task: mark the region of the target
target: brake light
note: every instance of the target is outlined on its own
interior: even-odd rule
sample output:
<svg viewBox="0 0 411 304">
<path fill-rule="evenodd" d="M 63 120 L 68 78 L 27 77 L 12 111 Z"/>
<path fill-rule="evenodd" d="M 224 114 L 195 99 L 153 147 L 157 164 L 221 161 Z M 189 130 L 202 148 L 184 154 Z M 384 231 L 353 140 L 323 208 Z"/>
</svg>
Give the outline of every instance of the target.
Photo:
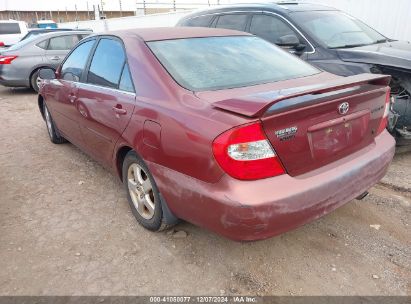
<svg viewBox="0 0 411 304">
<path fill-rule="evenodd" d="M 5 46 L 4 42 L 1 42 L 0 40 L 0 47 L 4 47 Z"/>
<path fill-rule="evenodd" d="M 250 124 L 241 126 L 228 130 L 217 137 L 213 142 L 213 152 L 216 159 L 219 164 L 226 173 L 235 178 L 243 180 L 252 180 L 266 178 L 284 174 L 285 172 L 275 152 L 271 146 L 263 131 L 260 122 Z"/>
<path fill-rule="evenodd" d="M 382 133 L 387 126 L 388 122 L 388 117 L 390 110 L 390 105 L 391 91 L 389 87 L 386 94 L 384 113 L 380 123 L 377 133 L 378 134 Z"/>
<path fill-rule="evenodd" d="M 13 60 L 17 58 L 17 56 L 9 56 L 5 55 L 7 56 L 0 56 L 0 64 L 10 64 Z"/>
</svg>

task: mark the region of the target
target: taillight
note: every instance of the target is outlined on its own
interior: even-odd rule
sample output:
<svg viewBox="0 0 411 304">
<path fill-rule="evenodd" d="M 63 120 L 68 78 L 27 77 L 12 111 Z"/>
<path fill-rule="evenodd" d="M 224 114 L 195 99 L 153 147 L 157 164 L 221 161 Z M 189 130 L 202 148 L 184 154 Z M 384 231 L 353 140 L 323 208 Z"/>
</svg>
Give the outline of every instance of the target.
<svg viewBox="0 0 411 304">
<path fill-rule="evenodd" d="M 0 40 L 0 47 L 4 47 L 5 46 L 4 42 L 1 42 Z"/>
<path fill-rule="evenodd" d="M 274 176 L 284 174 L 285 172 L 275 152 L 271 146 L 263 131 L 260 122 L 250 124 L 241 126 L 229 130 L 223 133 L 216 138 L 213 143 L 213 152 L 216 159 L 219 164 L 226 173 L 235 178 L 243 180 L 252 180 L 265 178 Z"/>
<path fill-rule="evenodd" d="M 380 123 L 377 133 L 378 134 L 382 133 L 387 126 L 388 122 L 388 117 L 390 110 L 390 104 L 391 92 L 389 87 L 386 94 L 384 113 Z"/>
<path fill-rule="evenodd" d="M 17 58 L 17 56 L 9 56 L 5 55 L 7 56 L 0 56 L 0 64 L 10 64 L 13 60 Z"/>
</svg>

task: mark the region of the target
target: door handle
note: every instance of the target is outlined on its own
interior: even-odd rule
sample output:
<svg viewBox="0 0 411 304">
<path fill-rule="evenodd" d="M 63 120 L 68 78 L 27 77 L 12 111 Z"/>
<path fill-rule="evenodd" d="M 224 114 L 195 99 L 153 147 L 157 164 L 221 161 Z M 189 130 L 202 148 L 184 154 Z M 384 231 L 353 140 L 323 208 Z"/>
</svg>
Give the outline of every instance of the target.
<svg viewBox="0 0 411 304">
<path fill-rule="evenodd" d="M 55 56 L 50 59 L 56 61 L 60 60 L 60 57 L 59 56 Z"/>
<path fill-rule="evenodd" d="M 127 113 L 126 109 L 124 109 L 120 106 L 122 105 L 115 105 L 117 106 L 113 106 L 112 110 L 118 115 L 123 115 L 127 114 Z"/>
</svg>

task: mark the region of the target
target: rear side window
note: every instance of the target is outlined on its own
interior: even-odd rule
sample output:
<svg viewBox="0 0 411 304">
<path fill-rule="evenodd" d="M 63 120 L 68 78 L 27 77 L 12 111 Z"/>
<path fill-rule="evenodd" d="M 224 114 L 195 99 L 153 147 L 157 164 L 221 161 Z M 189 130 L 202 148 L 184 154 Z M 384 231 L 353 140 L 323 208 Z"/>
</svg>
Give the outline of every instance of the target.
<svg viewBox="0 0 411 304">
<path fill-rule="evenodd" d="M 81 34 L 79 35 L 78 35 L 80 40 L 85 38 L 90 35 L 88 34 Z"/>
<path fill-rule="evenodd" d="M 20 27 L 18 23 L 0 23 L 0 35 L 7 34 L 20 34 L 21 32 Z"/>
<path fill-rule="evenodd" d="M 184 26 L 204 27 L 208 27 L 210 25 L 212 18 L 213 20 L 213 15 L 207 15 L 203 16 L 197 17 L 187 20 L 188 21 L 184 22 Z"/>
<path fill-rule="evenodd" d="M 48 38 L 47 40 L 45 40 L 36 44 L 37 46 L 43 49 L 47 49 L 48 42 Z"/>
<path fill-rule="evenodd" d="M 81 76 L 85 67 L 90 52 L 96 40 L 92 39 L 81 44 L 71 53 L 62 66 L 61 73 L 63 79 L 77 82 L 80 81 Z"/>
<path fill-rule="evenodd" d="M 119 87 L 119 89 L 125 91 L 130 92 L 134 92 L 134 87 L 132 83 L 132 81 L 127 63 L 124 67 L 121 77 Z"/>
<path fill-rule="evenodd" d="M 234 30 L 245 31 L 247 19 L 248 15 L 244 14 L 232 14 L 230 15 L 223 15 L 219 17 L 215 27 L 220 28 L 231 29 Z"/>
<path fill-rule="evenodd" d="M 111 39 L 104 38 L 100 40 L 93 57 L 88 75 L 87 82 L 93 84 L 104 86 L 106 87 L 117 88 L 120 78 L 125 60 L 125 56 L 122 44 L 119 41 Z"/>
<path fill-rule="evenodd" d="M 70 50 L 76 45 L 79 40 L 79 39 L 78 35 L 65 35 L 67 36 L 62 36 L 51 38 L 48 46 L 48 50 Z"/>
<path fill-rule="evenodd" d="M 250 29 L 250 33 L 251 33 L 264 39 L 275 44 L 279 42 L 278 39 L 281 37 L 289 35 L 296 35 L 294 31 L 291 29 L 290 25 L 276 17 L 272 16 L 264 15 L 254 15 L 251 22 Z"/>
</svg>

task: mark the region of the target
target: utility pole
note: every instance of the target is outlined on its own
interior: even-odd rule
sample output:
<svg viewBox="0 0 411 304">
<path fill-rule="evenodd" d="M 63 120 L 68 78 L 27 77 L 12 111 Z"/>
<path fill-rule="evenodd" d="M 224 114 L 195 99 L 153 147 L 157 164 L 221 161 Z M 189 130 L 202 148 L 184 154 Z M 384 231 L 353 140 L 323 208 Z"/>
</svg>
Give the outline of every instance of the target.
<svg viewBox="0 0 411 304">
<path fill-rule="evenodd" d="M 89 4 L 87 0 L 86 4 L 87 8 L 87 12 L 88 20 L 90 20 Z"/>
<path fill-rule="evenodd" d="M 95 20 L 100 20 L 100 7 L 101 6 L 97 5 L 97 9 L 95 9 Z"/>
<path fill-rule="evenodd" d="M 120 12 L 120 17 L 122 17 L 122 2 L 123 1 L 119 0 Z"/>
<path fill-rule="evenodd" d="M 104 4 L 103 0 L 101 0 L 101 15 L 104 15 Z"/>
</svg>

